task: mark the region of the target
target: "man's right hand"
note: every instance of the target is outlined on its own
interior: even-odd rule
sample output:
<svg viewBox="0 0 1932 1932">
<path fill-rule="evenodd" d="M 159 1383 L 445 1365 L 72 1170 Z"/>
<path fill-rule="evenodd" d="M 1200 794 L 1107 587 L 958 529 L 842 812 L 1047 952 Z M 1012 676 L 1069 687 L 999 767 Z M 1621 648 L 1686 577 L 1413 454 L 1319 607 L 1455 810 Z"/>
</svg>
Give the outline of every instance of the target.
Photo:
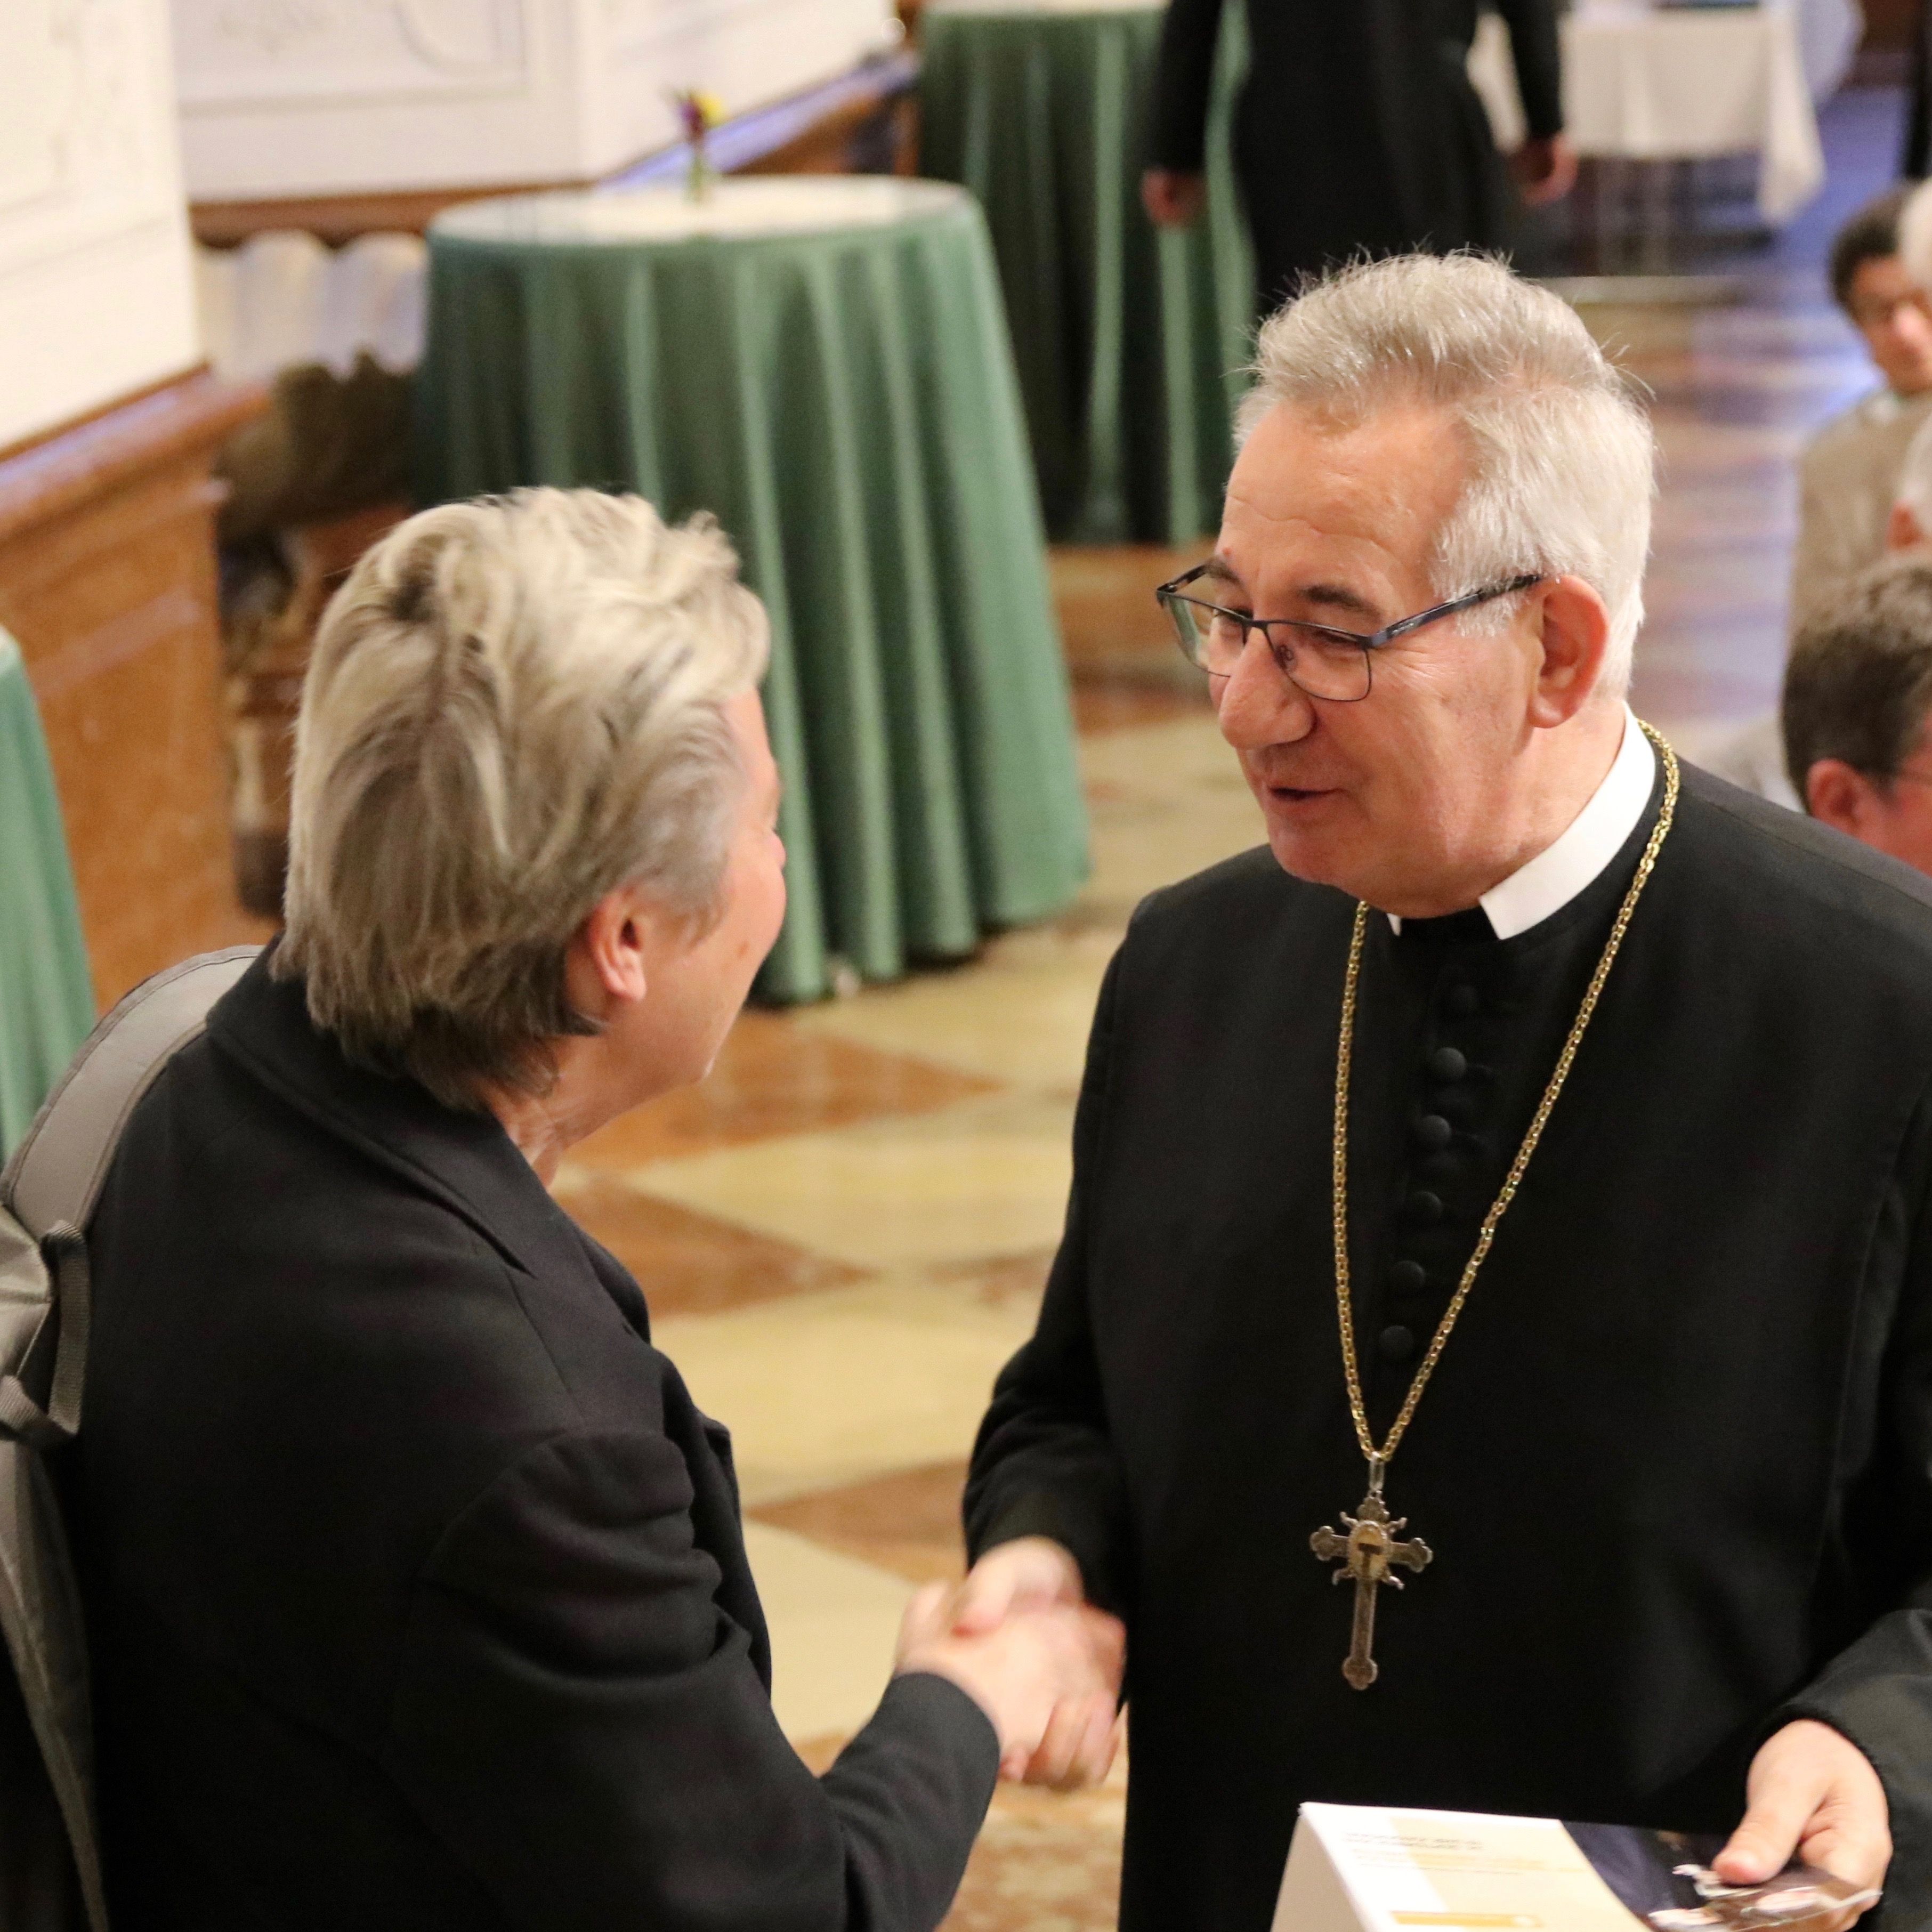
<svg viewBox="0 0 1932 1932">
<path fill-rule="evenodd" d="M 1118 1698 L 1124 1663 L 1125 1632 L 1117 1619 L 1084 1605 L 1077 1565 L 1060 1546 L 1036 1538 L 1000 1546 L 988 1555 L 956 1591 L 933 1585 L 916 1597 L 902 1623 L 896 1670 L 932 1671 L 956 1683 L 980 1705 L 998 1733 L 1004 1775 L 1064 1789 L 1078 1788 L 1104 1778 L 1119 1741 Z"/>
<path fill-rule="evenodd" d="M 1142 203 L 1150 220 L 1159 227 L 1185 228 L 1197 219 L 1206 201 L 1205 177 L 1202 172 L 1150 167 L 1144 172 L 1142 184 Z"/>
</svg>

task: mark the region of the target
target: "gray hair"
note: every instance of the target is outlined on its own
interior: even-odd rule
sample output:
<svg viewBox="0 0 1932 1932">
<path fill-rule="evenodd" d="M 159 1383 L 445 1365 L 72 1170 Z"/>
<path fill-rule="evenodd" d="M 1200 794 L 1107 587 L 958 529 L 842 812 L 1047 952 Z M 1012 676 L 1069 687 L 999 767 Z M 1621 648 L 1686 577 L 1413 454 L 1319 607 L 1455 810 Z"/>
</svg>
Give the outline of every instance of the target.
<svg viewBox="0 0 1932 1932">
<path fill-rule="evenodd" d="M 1856 576 L 1807 617 L 1794 640 L 1786 673 L 1780 713 L 1787 770 L 1802 799 L 1811 766 L 1822 758 L 1838 758 L 1878 782 L 1889 782 L 1924 741 L 1932 703 L 1932 565 L 1922 554 L 1910 553 L 1881 561 Z"/>
<path fill-rule="evenodd" d="M 1575 575 L 1593 585 L 1609 608 L 1610 639 L 1600 691 L 1610 697 L 1624 691 L 1643 610 L 1642 591 L 1654 489 L 1654 442 L 1648 416 L 1630 385 L 1609 361 L 1572 308 L 1487 256 L 1408 256 L 1351 266 L 1314 284 L 1262 326 L 1250 390 L 1239 410 L 1237 434 L 1244 440 L 1264 414 L 1285 404 L 1346 428 L 1391 404 L 1418 404 L 1448 412 L 1468 452 L 1468 472 L 1460 500 L 1438 532 L 1431 574 L 1436 595 L 1444 601 L 1522 574 Z M 1504 628 L 1518 600 L 1480 607 L 1460 621 L 1477 633 Z"/>
<path fill-rule="evenodd" d="M 548 1044 L 595 1029 L 570 1004 L 564 972 L 568 944 L 600 898 L 631 884 L 698 931 L 716 916 L 746 777 L 722 706 L 761 676 L 769 644 L 763 607 L 736 580 L 734 552 L 710 518 L 671 529 L 638 498 L 544 488 L 424 511 L 396 528 L 359 562 L 325 614 L 307 676 L 296 735 L 285 936 L 273 962 L 277 976 L 304 980 L 309 1013 L 359 1062 L 412 1075 L 448 1106 L 476 1106 L 479 1080 L 540 1092 L 552 1075 Z"/>
</svg>

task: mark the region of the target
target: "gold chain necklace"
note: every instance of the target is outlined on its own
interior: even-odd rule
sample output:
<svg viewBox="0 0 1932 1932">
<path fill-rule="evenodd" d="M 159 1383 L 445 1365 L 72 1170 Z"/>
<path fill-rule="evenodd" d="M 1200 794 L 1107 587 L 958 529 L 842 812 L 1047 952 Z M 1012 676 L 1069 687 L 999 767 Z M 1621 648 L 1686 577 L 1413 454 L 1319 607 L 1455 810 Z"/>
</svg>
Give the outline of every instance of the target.
<svg viewBox="0 0 1932 1932">
<path fill-rule="evenodd" d="M 1355 1582 L 1352 1642 L 1342 1672 L 1352 1688 L 1364 1690 L 1379 1675 L 1372 1652 L 1377 1592 L 1382 1585 L 1402 1587 L 1396 1567 L 1420 1573 L 1434 1554 L 1422 1539 L 1397 1540 L 1408 1519 L 1390 1517 L 1383 1498 L 1384 1473 L 1410 1424 L 1556 1103 L 1674 817 L 1681 782 L 1678 760 L 1663 736 L 1646 724 L 1641 727 L 1664 760 L 1666 784 L 1660 813 L 1544 1092 L 1503 1184 L 1480 1226 L 1471 1256 L 1385 1440 L 1377 1448 L 1366 1414 L 1356 1348 L 1351 1288 L 1348 1207 L 1348 1130 L 1352 1056 L 1360 959 L 1370 907 L 1358 902 L 1345 981 L 1336 1062 L 1333 1150 L 1333 1214 L 1337 1309 L 1347 1395 L 1357 1439 L 1370 1468 L 1369 1490 L 1355 1516 L 1342 1515 L 1346 1535 L 1324 1526 L 1310 1537 L 1311 1548 L 1322 1562 L 1342 1562 L 1333 1581 Z"/>
</svg>

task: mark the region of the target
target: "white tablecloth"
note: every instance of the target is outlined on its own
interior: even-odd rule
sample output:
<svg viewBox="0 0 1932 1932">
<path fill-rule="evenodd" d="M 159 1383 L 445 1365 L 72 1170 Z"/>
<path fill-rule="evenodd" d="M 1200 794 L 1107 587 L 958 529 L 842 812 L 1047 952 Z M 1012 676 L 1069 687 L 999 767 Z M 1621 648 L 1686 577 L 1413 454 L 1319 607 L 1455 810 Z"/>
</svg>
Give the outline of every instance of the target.
<svg viewBox="0 0 1932 1932">
<path fill-rule="evenodd" d="M 1766 0 L 1759 7 L 1655 11 L 1638 0 L 1584 0 L 1562 22 L 1565 126 L 1579 152 L 1588 155 L 1649 160 L 1690 159 L 1749 152 L 1761 157 L 1758 208 L 1768 223 L 1782 224 L 1816 193 L 1824 179 L 1824 160 L 1802 54 L 1799 17 L 1792 0 Z M 1505 149 L 1520 142 L 1523 124 L 1504 29 L 1492 15 L 1486 17 L 1471 57 L 1471 71 Z"/>
<path fill-rule="evenodd" d="M 614 190 L 572 190 L 533 194 L 464 203 L 436 218 L 436 235 L 493 242 L 615 244 L 799 234 L 885 226 L 926 215 L 965 199 L 963 190 L 950 184 L 893 176 L 824 176 L 731 177 L 712 182 L 702 200 L 692 201 L 682 187 L 668 184 Z"/>
</svg>

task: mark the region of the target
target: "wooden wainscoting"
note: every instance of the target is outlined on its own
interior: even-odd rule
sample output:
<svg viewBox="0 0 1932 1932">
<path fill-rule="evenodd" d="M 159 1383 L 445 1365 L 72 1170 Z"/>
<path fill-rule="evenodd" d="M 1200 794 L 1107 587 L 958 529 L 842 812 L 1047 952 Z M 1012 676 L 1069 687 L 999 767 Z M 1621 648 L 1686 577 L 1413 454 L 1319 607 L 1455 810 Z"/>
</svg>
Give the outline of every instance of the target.
<svg viewBox="0 0 1932 1932">
<path fill-rule="evenodd" d="M 264 936 L 267 928 L 241 914 L 232 872 L 222 711 L 214 518 L 221 492 L 209 469 L 222 439 L 262 406 L 262 394 L 195 371 L 0 455 L 0 621 L 19 640 L 41 714 L 63 812 L 98 998 L 104 1007 L 145 976 L 194 951 Z"/>
</svg>

